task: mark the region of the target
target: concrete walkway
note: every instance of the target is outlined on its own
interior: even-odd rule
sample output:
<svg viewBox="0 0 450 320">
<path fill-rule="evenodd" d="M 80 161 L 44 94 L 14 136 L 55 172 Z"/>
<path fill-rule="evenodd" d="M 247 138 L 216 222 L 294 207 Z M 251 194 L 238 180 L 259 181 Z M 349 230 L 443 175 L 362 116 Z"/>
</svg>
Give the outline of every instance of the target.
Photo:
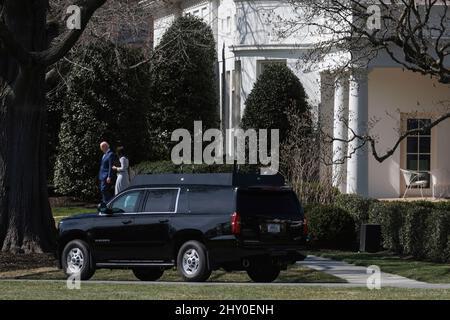
<svg viewBox="0 0 450 320">
<path fill-rule="evenodd" d="M 367 286 L 367 280 L 372 274 L 367 272 L 367 268 L 346 263 L 347 262 L 338 261 L 310 255 L 303 261 L 296 263 L 299 265 L 323 272 L 344 279 L 350 284 L 356 286 Z M 381 287 L 415 288 L 446 289 L 450 289 L 450 284 L 432 284 L 418 281 L 392 274 L 383 272 L 381 271 Z"/>
</svg>

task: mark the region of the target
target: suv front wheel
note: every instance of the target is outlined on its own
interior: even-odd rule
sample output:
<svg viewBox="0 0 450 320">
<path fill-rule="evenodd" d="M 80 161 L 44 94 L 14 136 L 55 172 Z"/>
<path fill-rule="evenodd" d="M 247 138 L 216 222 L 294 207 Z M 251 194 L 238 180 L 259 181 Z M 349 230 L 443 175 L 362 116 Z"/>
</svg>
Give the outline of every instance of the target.
<svg viewBox="0 0 450 320">
<path fill-rule="evenodd" d="M 95 274 L 95 270 L 92 266 L 91 256 L 89 246 L 85 241 L 81 240 L 73 240 L 68 243 L 64 248 L 61 258 L 61 262 L 63 269 L 67 276 L 76 276 L 80 278 L 80 280 L 88 280 Z"/>
<path fill-rule="evenodd" d="M 203 282 L 207 280 L 211 274 L 211 271 L 208 266 L 207 255 L 207 251 L 205 245 L 197 241 L 189 241 L 182 245 L 178 253 L 177 260 L 177 268 L 179 273 L 185 281 L 192 282 Z"/>
</svg>

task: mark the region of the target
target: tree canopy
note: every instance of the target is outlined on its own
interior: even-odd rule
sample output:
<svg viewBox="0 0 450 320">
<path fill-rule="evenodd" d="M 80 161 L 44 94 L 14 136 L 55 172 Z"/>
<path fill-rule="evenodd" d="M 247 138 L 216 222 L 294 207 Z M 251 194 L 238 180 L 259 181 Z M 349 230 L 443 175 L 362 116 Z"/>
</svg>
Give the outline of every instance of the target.
<svg viewBox="0 0 450 320">
<path fill-rule="evenodd" d="M 286 65 L 276 64 L 270 64 L 266 66 L 264 71 L 257 80 L 245 103 L 245 109 L 241 124 L 244 129 L 254 128 L 255 129 L 280 129 L 280 140 L 284 141 L 288 134 L 291 125 L 289 121 L 288 112 L 294 112 L 298 114 L 303 114 L 309 110 L 306 93 L 299 79 Z"/>
<path fill-rule="evenodd" d="M 166 145 L 170 140 L 170 136 L 173 130 L 180 128 L 192 130 L 194 121 L 202 120 L 205 127 L 216 127 L 218 123 L 218 103 L 216 83 L 216 53 L 214 36 L 210 27 L 200 19 L 190 15 L 177 18 L 165 33 L 155 50 L 155 54 L 152 63 L 152 107 L 149 116 L 149 125 L 153 136 L 161 137 L 161 144 Z"/>
<path fill-rule="evenodd" d="M 127 47 L 119 47 L 109 42 L 98 41 L 87 46 L 84 51 L 84 55 L 75 56 L 66 81 L 67 89 L 62 101 L 63 109 L 63 119 L 59 136 L 59 145 L 55 171 L 55 185 L 60 193 L 93 199 L 97 194 L 97 178 L 98 163 L 101 156 L 98 146 L 101 141 L 106 140 L 114 147 L 120 145 L 124 146 L 131 163 L 137 163 L 148 158 L 148 142 L 146 134 L 146 122 L 145 118 L 148 108 L 149 69 L 144 66 L 137 68 L 130 68 L 126 67 L 144 59 L 140 50 Z M 120 62 L 116 57 L 120 55 Z"/>
</svg>

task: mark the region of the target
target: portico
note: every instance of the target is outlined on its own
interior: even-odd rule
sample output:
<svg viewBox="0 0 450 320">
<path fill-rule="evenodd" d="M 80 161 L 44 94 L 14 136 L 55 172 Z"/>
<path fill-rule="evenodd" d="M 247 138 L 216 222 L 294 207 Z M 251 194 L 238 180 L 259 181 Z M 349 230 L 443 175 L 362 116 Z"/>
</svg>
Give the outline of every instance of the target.
<svg viewBox="0 0 450 320">
<path fill-rule="evenodd" d="M 358 69 L 347 75 L 340 74 L 335 78 L 334 95 L 333 122 L 333 183 L 341 192 L 354 193 L 365 196 L 368 196 L 368 150 L 367 146 L 363 146 L 363 141 L 355 137 L 363 136 L 367 133 L 368 123 L 368 80 L 367 69 Z M 348 99 L 344 96 L 348 93 Z"/>
<path fill-rule="evenodd" d="M 435 80 L 403 69 L 397 66 L 371 66 L 367 69 L 356 69 L 353 73 L 333 75 L 325 70 L 322 74 L 321 91 L 327 91 L 326 100 L 323 95 L 319 111 L 324 113 L 322 127 L 335 139 L 329 151 L 329 159 L 333 159 L 332 174 L 332 184 L 343 193 L 351 193 L 374 198 L 401 198 L 406 190 L 406 182 L 401 169 L 423 172 L 429 181 L 423 192 L 425 197 L 441 197 L 450 195 L 450 170 L 448 140 L 450 133 L 450 121 L 444 121 L 430 131 L 419 135 L 414 135 L 402 141 L 392 156 L 380 163 L 372 155 L 372 151 L 369 145 L 361 147 L 362 140 L 355 137 L 369 134 L 376 142 L 377 153 L 382 155 L 393 147 L 402 132 L 419 124 L 431 121 L 443 113 L 450 98 L 450 91 L 448 86 L 439 83 Z M 407 191 L 407 197 L 421 197 L 421 190 L 416 188 Z"/>
</svg>

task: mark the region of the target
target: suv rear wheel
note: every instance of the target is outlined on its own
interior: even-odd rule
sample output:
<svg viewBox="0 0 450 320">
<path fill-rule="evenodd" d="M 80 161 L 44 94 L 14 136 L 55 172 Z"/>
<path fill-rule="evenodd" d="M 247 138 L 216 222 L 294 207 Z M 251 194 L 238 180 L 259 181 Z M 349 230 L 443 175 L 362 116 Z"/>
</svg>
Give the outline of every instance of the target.
<svg viewBox="0 0 450 320">
<path fill-rule="evenodd" d="M 155 281 L 157 280 L 163 275 L 164 271 L 162 268 L 150 268 L 148 269 L 133 269 L 133 273 L 136 277 L 138 279 L 142 281 Z"/>
<path fill-rule="evenodd" d="M 203 282 L 207 280 L 211 274 L 211 271 L 208 266 L 207 255 L 207 251 L 205 246 L 201 243 L 197 241 L 189 241 L 182 245 L 178 253 L 177 260 L 177 268 L 179 273 L 184 280 L 190 282 Z"/>
<path fill-rule="evenodd" d="M 62 253 L 61 259 L 61 263 L 64 271 L 68 277 L 79 275 L 80 280 L 88 280 L 95 274 L 95 270 L 92 266 L 91 255 L 90 251 L 89 246 L 85 241 L 81 240 L 73 240 L 68 243 L 65 247 Z"/>
<path fill-rule="evenodd" d="M 272 282 L 277 279 L 280 273 L 280 268 L 272 263 L 268 262 L 270 263 L 265 263 L 251 264 L 247 270 L 247 273 L 250 278 L 255 282 L 259 282 L 266 283 Z"/>
</svg>

